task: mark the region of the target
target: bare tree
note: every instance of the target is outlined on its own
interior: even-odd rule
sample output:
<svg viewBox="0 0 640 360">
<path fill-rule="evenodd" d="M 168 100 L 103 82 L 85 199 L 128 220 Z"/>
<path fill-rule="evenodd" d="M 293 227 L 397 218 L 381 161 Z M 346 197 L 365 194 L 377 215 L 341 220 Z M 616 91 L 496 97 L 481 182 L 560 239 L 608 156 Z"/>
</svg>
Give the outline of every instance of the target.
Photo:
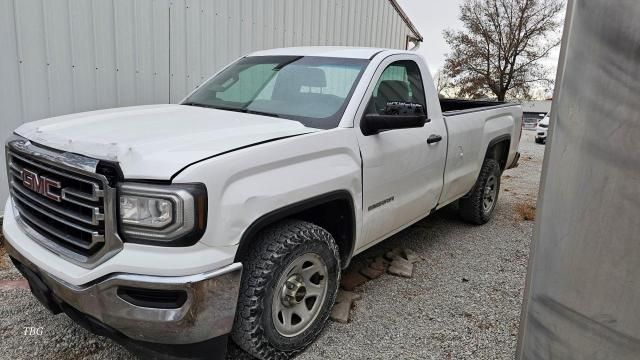
<svg viewBox="0 0 640 360">
<path fill-rule="evenodd" d="M 533 85 L 545 85 L 550 86 L 553 82 L 549 68 L 540 63 L 560 42 L 559 30 L 562 22 L 560 15 L 564 8 L 564 0 L 466 0 L 461 6 L 461 19 L 465 30 L 457 31 L 447 30 L 443 33 L 453 52 L 447 55 L 444 69 L 451 77 L 461 96 L 476 98 L 494 96 L 503 102 L 507 96 L 518 98 L 528 98 Z"/>
<path fill-rule="evenodd" d="M 437 92 L 440 97 L 456 97 L 457 95 L 456 89 L 453 83 L 451 77 L 442 68 L 435 73 L 434 78 L 434 84 L 436 88 Z"/>
</svg>

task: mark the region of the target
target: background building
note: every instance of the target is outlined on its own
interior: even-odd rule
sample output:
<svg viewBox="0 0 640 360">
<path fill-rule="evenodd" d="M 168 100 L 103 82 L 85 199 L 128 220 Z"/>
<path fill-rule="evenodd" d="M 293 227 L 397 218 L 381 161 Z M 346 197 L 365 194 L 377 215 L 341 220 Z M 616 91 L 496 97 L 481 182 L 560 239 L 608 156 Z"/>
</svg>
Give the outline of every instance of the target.
<svg viewBox="0 0 640 360">
<path fill-rule="evenodd" d="M 552 100 L 544 100 L 542 101 L 526 101 L 521 103 L 523 111 L 523 121 L 525 129 L 535 129 L 537 125 L 537 122 L 543 119 L 545 115 L 551 111 Z"/>
<path fill-rule="evenodd" d="M 422 41 L 421 36 L 395 0 L 57 0 L 0 0 L 0 119 L 0 138 L 4 141 L 16 127 L 25 122 L 58 115 L 106 108 L 155 103 L 175 103 L 223 66 L 245 54 L 260 49 L 294 46 L 333 45 L 407 48 L 410 42 Z M 6 172 L 3 160 L 0 170 L 0 199 L 3 205 L 7 195 Z"/>
</svg>

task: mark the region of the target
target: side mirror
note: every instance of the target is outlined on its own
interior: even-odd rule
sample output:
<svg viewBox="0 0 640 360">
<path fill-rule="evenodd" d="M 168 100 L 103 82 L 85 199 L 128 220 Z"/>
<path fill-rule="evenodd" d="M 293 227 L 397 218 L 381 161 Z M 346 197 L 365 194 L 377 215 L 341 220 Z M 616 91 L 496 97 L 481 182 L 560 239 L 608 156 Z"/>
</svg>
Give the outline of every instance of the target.
<svg viewBox="0 0 640 360">
<path fill-rule="evenodd" d="M 422 106 L 418 104 L 393 102 L 387 103 L 384 114 L 366 114 L 361 121 L 360 127 L 365 136 L 375 135 L 382 131 L 387 130 L 414 128 L 419 128 L 424 126 L 428 121 Z"/>
</svg>

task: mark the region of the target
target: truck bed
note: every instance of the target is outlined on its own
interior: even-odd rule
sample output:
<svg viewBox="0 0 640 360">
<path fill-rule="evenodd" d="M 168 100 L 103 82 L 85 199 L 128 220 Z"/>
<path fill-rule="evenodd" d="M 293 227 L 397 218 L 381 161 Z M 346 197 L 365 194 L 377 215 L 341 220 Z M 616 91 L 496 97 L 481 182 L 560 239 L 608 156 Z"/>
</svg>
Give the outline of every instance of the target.
<svg viewBox="0 0 640 360">
<path fill-rule="evenodd" d="M 474 100 L 452 99 L 440 98 L 440 103 L 444 116 L 448 115 L 457 114 L 465 112 L 472 112 L 485 110 L 488 108 L 492 108 L 510 106 L 514 106 L 518 104 L 513 103 L 493 101 Z"/>
<path fill-rule="evenodd" d="M 439 206 L 445 205 L 466 194 L 473 186 L 479 174 L 487 149 L 491 146 L 491 142 L 507 140 L 508 145 L 508 156 L 504 165 L 505 169 L 512 162 L 516 155 L 519 144 L 522 112 L 518 104 L 486 101 L 475 101 L 447 99 L 440 99 L 446 127 L 448 140 L 447 145 L 447 158 L 444 179 L 444 185 Z"/>
</svg>

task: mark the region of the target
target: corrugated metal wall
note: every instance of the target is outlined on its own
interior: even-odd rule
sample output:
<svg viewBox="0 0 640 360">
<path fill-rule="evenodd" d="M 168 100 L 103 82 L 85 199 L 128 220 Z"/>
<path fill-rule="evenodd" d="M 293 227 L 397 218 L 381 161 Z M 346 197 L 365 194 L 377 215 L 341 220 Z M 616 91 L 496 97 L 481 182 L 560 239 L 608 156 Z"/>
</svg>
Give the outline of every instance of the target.
<svg viewBox="0 0 640 360">
<path fill-rule="evenodd" d="M 279 47 L 315 45 L 338 45 L 404 48 L 407 35 L 414 35 L 389 0 L 0 0 L 0 137 L 3 142 L 17 126 L 25 122 L 63 114 L 114 107 L 144 104 L 178 102 L 191 90 L 221 67 L 244 54 L 255 50 Z M 3 205 L 7 195 L 5 164 L 3 160 L 0 171 L 0 200 Z"/>
</svg>

